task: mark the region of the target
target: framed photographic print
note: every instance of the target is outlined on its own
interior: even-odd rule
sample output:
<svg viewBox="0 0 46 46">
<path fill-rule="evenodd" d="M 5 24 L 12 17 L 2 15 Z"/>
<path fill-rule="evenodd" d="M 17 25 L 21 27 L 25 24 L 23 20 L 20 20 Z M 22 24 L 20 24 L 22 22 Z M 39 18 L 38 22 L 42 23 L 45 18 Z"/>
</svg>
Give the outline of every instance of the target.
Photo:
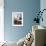
<svg viewBox="0 0 46 46">
<path fill-rule="evenodd" d="M 12 12 L 12 26 L 23 26 L 23 12 Z"/>
</svg>

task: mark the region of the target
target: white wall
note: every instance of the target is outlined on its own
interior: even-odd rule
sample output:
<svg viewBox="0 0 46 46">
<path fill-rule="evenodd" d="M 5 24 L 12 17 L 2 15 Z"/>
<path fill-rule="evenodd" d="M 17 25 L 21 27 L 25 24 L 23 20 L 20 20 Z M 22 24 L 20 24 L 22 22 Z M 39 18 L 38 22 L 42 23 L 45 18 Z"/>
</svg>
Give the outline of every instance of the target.
<svg viewBox="0 0 46 46">
<path fill-rule="evenodd" d="M 46 0 L 40 0 L 40 10 L 43 11 L 41 10 L 46 9 Z M 41 20 L 40 23 L 41 25 L 46 26 L 46 11 L 44 11 L 43 14 L 43 16 L 42 16 L 44 20 L 43 23 Z"/>
<path fill-rule="evenodd" d="M 4 0 L 0 0 L 0 42 L 3 42 L 4 40 Z"/>
<path fill-rule="evenodd" d="M 4 13 L 4 9 L 0 8 L 0 41 L 3 41 L 4 39 L 4 17 L 3 19 Z"/>
</svg>

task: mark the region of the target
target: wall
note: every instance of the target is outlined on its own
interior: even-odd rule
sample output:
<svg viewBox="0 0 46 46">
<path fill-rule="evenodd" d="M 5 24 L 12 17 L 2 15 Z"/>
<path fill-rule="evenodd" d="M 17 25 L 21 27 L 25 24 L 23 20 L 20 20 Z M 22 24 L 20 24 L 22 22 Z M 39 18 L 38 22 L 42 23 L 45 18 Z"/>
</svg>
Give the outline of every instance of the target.
<svg viewBox="0 0 46 46">
<path fill-rule="evenodd" d="M 4 2 L 3 1 L 5 0 L 0 0 L 0 42 L 4 41 Z"/>
<path fill-rule="evenodd" d="M 19 39 L 23 37 L 30 31 L 31 31 L 32 25 L 33 22 L 32 22 L 34 18 L 35 17 L 36 17 L 35 11 L 36 12 L 38 12 L 40 9 L 40 0 L 4 0 L 5 4 L 4 2 L 5 7 L 3 8 L 5 8 L 4 11 L 4 27 L 5 25 L 4 32 L 5 40 L 10 41 L 15 41 L 15 42 L 19 40 Z M 24 18 L 24 26 L 22 27 L 18 27 L 12 26 L 12 11 L 19 12 L 17 11 L 21 12 L 22 11 L 24 15 L 23 14 Z"/>
<path fill-rule="evenodd" d="M 43 21 L 44 22 L 40 21 L 40 25 L 45 26 L 46 28 L 46 19 L 45 21 L 46 17 L 46 10 L 43 12 L 42 18 L 43 16 Z M 46 4 L 46 0 L 40 0 L 40 7 L 41 11 L 44 9 L 46 9 Z"/>
</svg>

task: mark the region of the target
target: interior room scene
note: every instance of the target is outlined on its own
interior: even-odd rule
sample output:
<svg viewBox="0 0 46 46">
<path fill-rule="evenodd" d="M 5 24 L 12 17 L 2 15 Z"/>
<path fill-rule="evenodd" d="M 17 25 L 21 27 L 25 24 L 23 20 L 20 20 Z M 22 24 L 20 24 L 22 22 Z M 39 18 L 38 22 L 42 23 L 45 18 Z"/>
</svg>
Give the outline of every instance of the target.
<svg viewBox="0 0 46 46">
<path fill-rule="evenodd" d="M 0 46 L 46 46 L 46 0 L 0 0 Z"/>
</svg>

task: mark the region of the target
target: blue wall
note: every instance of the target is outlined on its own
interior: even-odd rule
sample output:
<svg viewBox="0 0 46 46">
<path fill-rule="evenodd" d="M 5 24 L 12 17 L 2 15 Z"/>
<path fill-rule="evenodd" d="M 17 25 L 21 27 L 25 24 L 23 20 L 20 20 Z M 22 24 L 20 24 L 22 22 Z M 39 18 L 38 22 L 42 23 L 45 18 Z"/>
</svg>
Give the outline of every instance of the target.
<svg viewBox="0 0 46 46">
<path fill-rule="evenodd" d="M 25 36 L 30 30 L 31 32 L 33 18 L 37 16 L 36 15 L 35 12 L 39 11 L 40 7 L 40 0 L 7 0 L 3 1 L 5 2 L 4 6 L 5 5 L 4 9 L 5 7 L 4 12 L 4 21 L 5 19 L 4 23 L 5 29 L 4 27 L 5 34 L 4 32 L 5 38 L 5 40 L 10 41 L 17 41 L 21 38 Z M 17 11 L 21 12 L 22 11 L 24 15 L 23 14 L 24 18 L 24 26 L 22 27 L 18 27 L 12 26 L 12 11 L 19 12 Z"/>
</svg>

